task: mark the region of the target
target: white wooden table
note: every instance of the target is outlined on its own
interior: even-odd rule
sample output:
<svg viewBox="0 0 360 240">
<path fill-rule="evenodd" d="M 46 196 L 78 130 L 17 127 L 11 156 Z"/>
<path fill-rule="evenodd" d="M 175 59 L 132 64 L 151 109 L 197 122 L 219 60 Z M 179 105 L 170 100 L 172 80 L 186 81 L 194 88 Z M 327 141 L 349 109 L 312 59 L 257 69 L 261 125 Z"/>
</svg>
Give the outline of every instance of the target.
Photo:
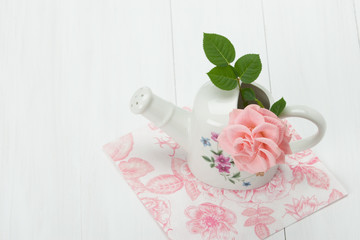
<svg viewBox="0 0 360 240">
<path fill-rule="evenodd" d="M 0 239 L 9 240 L 21 239 L 51 240 L 62 239 L 166 239 L 164 235 L 101 150 L 103 144 L 145 124 L 146 120 L 129 112 L 128 103 L 133 91 L 144 85 L 151 86 L 157 94 L 181 105 L 191 105 L 197 90 L 208 79 L 206 73 L 211 67 L 202 50 L 202 32 L 215 32 L 226 36 L 234 43 L 238 57 L 247 53 L 260 53 L 263 64 L 263 70 L 258 82 L 271 89 L 276 99 L 284 96 L 288 103 L 309 105 L 321 111 L 329 124 L 325 139 L 313 150 L 351 193 L 347 198 L 271 236 L 271 240 L 336 239 L 349 240 L 358 239 L 360 212 L 359 170 L 360 166 L 360 49 L 359 44 L 360 0 L 344 0 L 266 0 L 199 1 L 181 0 L 126 1 L 112 0 L 0 0 Z M 312 131 L 312 125 L 305 122 L 297 122 L 296 127 L 304 136 Z"/>
</svg>

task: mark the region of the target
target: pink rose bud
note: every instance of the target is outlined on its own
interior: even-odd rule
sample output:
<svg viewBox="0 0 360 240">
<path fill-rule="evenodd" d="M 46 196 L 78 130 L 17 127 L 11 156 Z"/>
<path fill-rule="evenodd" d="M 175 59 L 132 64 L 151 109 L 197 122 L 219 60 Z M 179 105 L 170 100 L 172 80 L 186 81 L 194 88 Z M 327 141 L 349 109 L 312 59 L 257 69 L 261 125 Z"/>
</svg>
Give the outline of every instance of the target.
<svg viewBox="0 0 360 240">
<path fill-rule="evenodd" d="M 231 155 L 237 167 L 240 171 L 246 171 L 252 173 L 264 172 L 277 164 L 283 164 L 285 159 L 285 155 L 292 153 L 289 144 L 291 137 L 287 125 L 283 121 L 270 111 L 257 105 L 252 104 L 247 106 L 245 109 L 234 109 L 229 115 L 229 123 L 222 131 L 217 139 L 221 148 L 226 152 Z"/>
</svg>

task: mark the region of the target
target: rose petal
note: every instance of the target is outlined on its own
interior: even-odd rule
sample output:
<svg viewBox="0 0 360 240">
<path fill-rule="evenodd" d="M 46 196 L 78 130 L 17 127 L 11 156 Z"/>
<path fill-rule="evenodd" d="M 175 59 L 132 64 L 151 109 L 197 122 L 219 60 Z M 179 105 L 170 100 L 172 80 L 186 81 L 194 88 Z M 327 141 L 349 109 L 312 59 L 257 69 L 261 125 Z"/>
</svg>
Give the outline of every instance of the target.
<svg viewBox="0 0 360 240">
<path fill-rule="evenodd" d="M 268 170 L 270 168 L 268 162 L 267 164 L 267 160 L 263 158 L 263 157 L 258 154 L 251 163 L 252 164 L 247 164 L 244 166 L 246 171 L 250 173 L 264 172 Z M 272 161 L 271 159 L 270 161 Z"/>
<path fill-rule="evenodd" d="M 246 108 L 254 110 L 258 112 L 260 112 L 258 111 L 262 108 L 258 105 L 256 104 L 251 104 L 246 107 Z"/>
<path fill-rule="evenodd" d="M 276 160 L 276 164 L 285 164 L 285 155 L 283 152 Z"/>
<path fill-rule="evenodd" d="M 261 137 L 268 138 L 272 140 L 276 143 L 278 143 L 279 139 L 279 129 L 276 125 L 268 124 L 270 123 L 265 123 L 255 127 L 252 132 L 252 136 L 253 134 L 254 138 Z"/>
<path fill-rule="evenodd" d="M 244 110 L 240 109 L 233 109 L 229 114 L 229 125 L 238 124 L 238 121 L 236 121 L 238 117 Z"/>
<path fill-rule="evenodd" d="M 221 133 L 218 138 L 219 145 L 221 149 L 222 149 L 226 152 L 231 155 L 235 154 L 235 152 L 233 148 L 232 142 L 228 140 L 228 138 L 225 129 L 221 132 Z"/>
<path fill-rule="evenodd" d="M 269 110 L 265 108 L 260 108 L 260 107 L 256 110 L 264 116 L 276 119 L 279 119 L 278 116 Z"/>
<path fill-rule="evenodd" d="M 253 152 L 253 142 L 251 138 L 251 140 L 247 139 L 237 138 L 234 142 L 233 147 L 236 152 Z"/>
<path fill-rule="evenodd" d="M 276 158 L 271 152 L 266 150 L 267 149 L 262 149 L 260 150 L 259 151 L 259 155 L 268 163 L 267 166 L 269 169 L 272 166 L 276 165 L 277 156 Z"/>
<path fill-rule="evenodd" d="M 263 149 L 264 149 L 272 153 L 272 155 L 276 158 L 280 156 L 282 152 L 278 145 L 273 141 L 271 139 L 263 138 L 257 138 L 256 137 L 255 142 L 262 143 L 262 145 L 258 147 L 259 149 L 259 151 Z"/>
<path fill-rule="evenodd" d="M 280 119 L 277 116 L 276 118 L 268 116 L 265 116 L 264 118 L 266 123 L 268 123 L 277 126 L 279 131 L 279 141 L 276 143 L 280 143 L 283 139 L 283 138 L 286 134 L 287 129 L 287 125 Z M 275 113 L 274 115 L 276 116 Z"/>
<path fill-rule="evenodd" d="M 249 129 L 248 130 L 245 126 L 239 125 L 230 125 L 226 127 L 225 127 L 221 133 L 218 138 L 219 146 L 226 152 L 231 155 L 235 154 L 235 149 L 233 149 L 233 144 L 235 139 L 237 138 L 241 138 L 247 136 L 247 137 L 251 137 L 251 133 Z"/>
<path fill-rule="evenodd" d="M 218 139 L 219 145 L 224 151 L 232 156 L 236 166 L 240 170 L 254 173 L 266 171 L 271 167 L 277 164 L 284 163 L 285 158 L 285 154 L 291 153 L 289 142 L 290 142 L 291 136 L 285 122 L 278 118 L 275 114 L 268 110 L 261 108 L 257 105 L 250 105 L 243 109 L 234 109 L 229 115 L 229 125 L 225 127 L 220 134 Z"/>
<path fill-rule="evenodd" d="M 284 137 L 283 141 L 279 144 L 279 148 L 286 154 L 291 154 L 292 152 L 292 151 L 289 144 L 291 137 Z"/>
<path fill-rule="evenodd" d="M 240 161 L 237 161 L 234 157 L 234 162 L 236 166 L 240 171 L 244 171 L 251 172 L 249 171 L 248 171 L 248 167 L 246 166 L 249 166 L 245 164 Z"/>
<path fill-rule="evenodd" d="M 244 138 L 251 139 L 252 132 L 245 126 L 241 125 L 236 124 L 238 125 L 231 125 L 224 129 L 228 138 L 229 141 L 233 141 L 238 138 Z"/>
<path fill-rule="evenodd" d="M 250 155 L 248 154 L 252 154 L 247 152 L 241 152 L 243 153 L 239 153 L 233 156 L 233 159 L 239 162 L 241 162 L 246 165 L 247 164 L 253 161 L 256 155 Z"/>
<path fill-rule="evenodd" d="M 245 126 L 249 128 L 254 128 L 258 125 L 265 122 L 264 117 L 259 113 L 255 110 L 251 108 L 248 107 L 246 108 L 238 114 L 234 114 L 229 116 L 233 118 L 231 118 L 230 121 L 233 124 L 240 124 Z"/>
</svg>

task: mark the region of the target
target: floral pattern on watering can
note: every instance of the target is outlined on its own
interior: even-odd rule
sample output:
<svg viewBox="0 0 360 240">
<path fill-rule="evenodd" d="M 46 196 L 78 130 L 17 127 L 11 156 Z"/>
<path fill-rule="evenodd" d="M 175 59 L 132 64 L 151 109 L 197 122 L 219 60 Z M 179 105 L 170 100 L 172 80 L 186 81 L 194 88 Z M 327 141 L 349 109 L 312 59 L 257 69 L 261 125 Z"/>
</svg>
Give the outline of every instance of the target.
<svg viewBox="0 0 360 240">
<path fill-rule="evenodd" d="M 242 182 L 243 187 L 247 187 L 251 186 L 252 180 L 258 177 L 263 177 L 265 173 L 261 172 L 249 176 L 243 177 L 240 171 L 236 167 L 234 162 L 230 155 L 228 157 L 218 145 L 217 139 L 219 134 L 215 132 L 211 132 L 211 137 L 201 137 L 200 141 L 210 154 L 206 155 L 202 155 L 203 160 L 209 163 L 209 167 L 216 169 L 219 173 L 225 180 L 235 184 L 238 182 Z"/>
</svg>

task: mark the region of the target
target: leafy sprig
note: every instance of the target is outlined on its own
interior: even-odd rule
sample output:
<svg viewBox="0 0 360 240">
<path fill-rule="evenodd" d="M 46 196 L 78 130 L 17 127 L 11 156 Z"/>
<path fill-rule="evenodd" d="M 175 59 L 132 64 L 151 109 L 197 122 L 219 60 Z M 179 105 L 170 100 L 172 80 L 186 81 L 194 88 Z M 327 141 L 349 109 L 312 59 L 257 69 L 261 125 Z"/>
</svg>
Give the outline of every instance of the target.
<svg viewBox="0 0 360 240">
<path fill-rule="evenodd" d="M 216 66 L 207 73 L 207 74 L 214 85 L 220 89 L 229 91 L 234 89 L 238 86 L 239 87 L 240 95 L 244 103 L 244 108 L 251 101 L 255 101 L 260 107 L 264 107 L 260 100 L 257 98 L 253 89 L 242 87 L 241 83 L 249 84 L 255 81 L 261 73 L 262 65 L 259 54 L 247 54 L 241 57 L 236 61 L 234 66 L 230 65 L 235 59 L 235 49 L 233 45 L 226 37 L 216 34 L 204 33 L 203 46 L 205 54 L 209 61 Z M 276 102 L 271 106 L 270 111 L 274 112 L 278 117 L 285 107 L 286 103 L 282 97 L 280 100 Z"/>
</svg>

